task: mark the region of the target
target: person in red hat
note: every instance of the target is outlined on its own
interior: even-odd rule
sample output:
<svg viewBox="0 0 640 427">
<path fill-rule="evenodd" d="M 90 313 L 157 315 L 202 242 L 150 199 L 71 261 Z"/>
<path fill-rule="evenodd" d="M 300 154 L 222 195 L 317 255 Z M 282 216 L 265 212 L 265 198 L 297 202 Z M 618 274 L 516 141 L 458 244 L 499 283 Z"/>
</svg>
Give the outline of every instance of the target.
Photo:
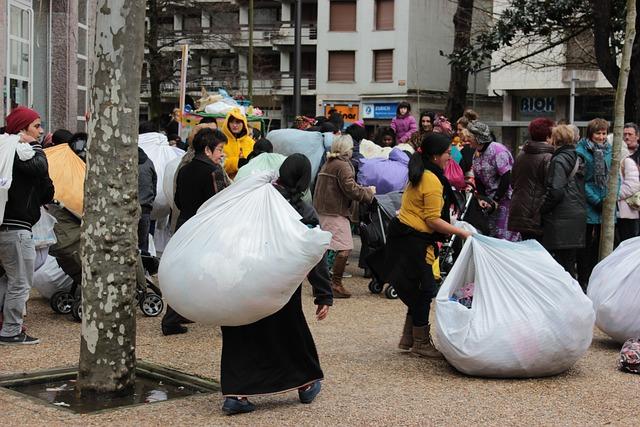
<svg viewBox="0 0 640 427">
<path fill-rule="evenodd" d="M 23 329 L 23 312 L 33 282 L 34 264 L 36 255 L 34 241 L 32 235 L 32 226 L 40 219 L 40 207 L 53 199 L 54 191 L 53 183 L 49 177 L 47 159 L 38 141 L 44 133 L 39 115 L 36 111 L 25 107 L 16 107 L 6 118 L 5 134 L 0 135 L 0 144 L 30 144 L 33 150 L 32 156 L 24 160 L 19 156 L 17 147 L 10 173 L 11 178 L 3 217 L 0 227 L 0 261 L 6 273 L 0 279 L 0 306 L 2 310 L 2 327 L 0 331 L 0 345 L 38 344 L 39 340 L 26 334 Z"/>
</svg>

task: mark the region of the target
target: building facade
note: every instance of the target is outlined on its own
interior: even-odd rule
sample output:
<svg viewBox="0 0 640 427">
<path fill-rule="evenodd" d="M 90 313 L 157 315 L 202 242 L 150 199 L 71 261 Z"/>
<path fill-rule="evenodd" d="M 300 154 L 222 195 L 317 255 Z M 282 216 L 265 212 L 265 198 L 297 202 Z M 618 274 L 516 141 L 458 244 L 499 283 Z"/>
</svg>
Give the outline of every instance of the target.
<svg viewBox="0 0 640 427">
<path fill-rule="evenodd" d="M 93 26 L 91 20 L 95 13 L 95 2 L 87 0 L 5 0 L 0 2 L 0 52 L 5 52 L 5 60 L 0 61 L 0 79 L 2 87 L 2 100 L 0 107 L 0 123 L 4 123 L 4 118 L 16 105 L 25 105 L 38 111 L 42 118 L 44 128 L 50 132 L 63 127 L 73 132 L 86 130 L 88 99 L 90 44 L 90 30 Z"/>
</svg>

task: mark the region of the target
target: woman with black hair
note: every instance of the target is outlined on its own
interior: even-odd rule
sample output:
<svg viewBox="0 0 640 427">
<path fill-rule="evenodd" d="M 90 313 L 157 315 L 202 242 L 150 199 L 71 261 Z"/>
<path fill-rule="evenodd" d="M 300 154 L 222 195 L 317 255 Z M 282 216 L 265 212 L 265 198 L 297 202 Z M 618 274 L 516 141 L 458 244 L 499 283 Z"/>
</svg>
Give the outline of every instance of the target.
<svg viewBox="0 0 640 427">
<path fill-rule="evenodd" d="M 247 159 L 247 163 L 251 161 L 254 158 L 261 154 L 266 153 L 273 153 L 273 145 L 269 140 L 265 138 L 260 138 L 255 144 L 252 152 L 248 155 Z"/>
<path fill-rule="evenodd" d="M 408 308 L 402 335 L 398 347 L 403 350 L 409 350 L 421 356 L 435 358 L 442 356 L 434 346 L 430 338 L 429 313 L 431 301 L 434 295 L 435 285 L 432 266 L 438 255 L 437 242 L 443 241 L 446 235 L 454 234 L 464 239 L 470 236 L 469 232 L 450 224 L 449 209 L 455 197 L 443 171 L 451 156 L 451 146 L 449 138 L 441 134 L 432 133 L 425 137 L 420 148 L 411 158 L 409 164 L 409 182 L 403 194 L 401 207 L 398 216 L 391 221 L 388 232 L 386 265 L 393 266 L 389 276 L 389 281 L 396 290 L 400 299 Z"/>
<path fill-rule="evenodd" d="M 411 145 L 414 150 L 420 148 L 422 140 L 426 134 L 433 132 L 436 119 L 436 115 L 434 112 L 424 111 L 420 115 L 418 129 L 411 137 L 408 141 L 408 144 Z"/>
<path fill-rule="evenodd" d="M 234 327 L 222 327 L 223 343 L 221 362 L 221 388 L 225 399 L 222 410 L 229 415 L 254 411 L 255 407 L 246 397 L 251 396 L 277 393 L 296 390 L 302 403 L 311 403 L 320 391 L 323 374 L 314 342 L 302 309 L 300 285 L 287 304 L 277 312 L 252 324 Z M 279 170 L 279 179 L 273 184 L 276 189 L 302 217 L 301 222 L 310 227 L 319 226 L 319 221 L 314 209 L 301 198 L 311 182 L 311 163 L 303 154 L 294 154 L 287 157 Z M 325 256 L 307 276 L 312 286 L 317 320 L 326 318 L 333 299 Z"/>
</svg>

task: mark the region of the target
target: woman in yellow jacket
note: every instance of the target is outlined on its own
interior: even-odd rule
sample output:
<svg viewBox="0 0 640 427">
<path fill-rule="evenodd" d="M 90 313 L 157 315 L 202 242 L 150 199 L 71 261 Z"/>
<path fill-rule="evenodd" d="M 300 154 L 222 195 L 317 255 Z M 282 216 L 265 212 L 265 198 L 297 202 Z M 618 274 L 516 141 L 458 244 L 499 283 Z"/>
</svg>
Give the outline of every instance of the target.
<svg viewBox="0 0 640 427">
<path fill-rule="evenodd" d="M 225 158 L 224 165 L 225 170 L 230 178 L 234 178 L 240 166 L 238 162 L 244 161 L 253 150 L 254 141 L 250 135 L 246 117 L 239 108 L 234 108 L 226 115 L 222 128 L 222 130 L 227 139 L 224 149 Z"/>
</svg>

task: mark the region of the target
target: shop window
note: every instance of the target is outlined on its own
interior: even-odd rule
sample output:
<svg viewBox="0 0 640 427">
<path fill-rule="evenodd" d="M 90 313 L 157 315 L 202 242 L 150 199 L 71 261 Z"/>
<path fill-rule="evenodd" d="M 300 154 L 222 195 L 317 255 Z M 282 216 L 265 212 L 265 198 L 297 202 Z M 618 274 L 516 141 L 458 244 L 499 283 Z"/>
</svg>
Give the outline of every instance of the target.
<svg viewBox="0 0 640 427">
<path fill-rule="evenodd" d="M 356 32 L 356 13 L 357 1 L 331 0 L 330 3 L 330 18 L 329 31 L 348 32 Z"/>
<path fill-rule="evenodd" d="M 393 81 L 393 50 L 373 50 L 374 58 L 374 81 L 379 82 L 388 82 Z"/>
<path fill-rule="evenodd" d="M 77 121 L 80 122 L 86 121 L 87 113 L 89 109 L 88 104 L 88 87 L 90 86 L 88 68 L 88 35 L 89 31 L 88 26 L 88 0 L 79 0 L 78 5 L 78 37 L 76 61 L 77 65 Z M 80 131 L 80 126 L 77 127 Z"/>
<path fill-rule="evenodd" d="M 375 9 L 375 29 L 379 31 L 386 30 L 394 30 L 394 0 L 376 0 Z"/>
<path fill-rule="evenodd" d="M 351 82 L 355 81 L 355 51 L 329 51 L 329 62 L 328 66 L 329 70 L 328 77 L 328 81 L 334 81 Z"/>
</svg>

